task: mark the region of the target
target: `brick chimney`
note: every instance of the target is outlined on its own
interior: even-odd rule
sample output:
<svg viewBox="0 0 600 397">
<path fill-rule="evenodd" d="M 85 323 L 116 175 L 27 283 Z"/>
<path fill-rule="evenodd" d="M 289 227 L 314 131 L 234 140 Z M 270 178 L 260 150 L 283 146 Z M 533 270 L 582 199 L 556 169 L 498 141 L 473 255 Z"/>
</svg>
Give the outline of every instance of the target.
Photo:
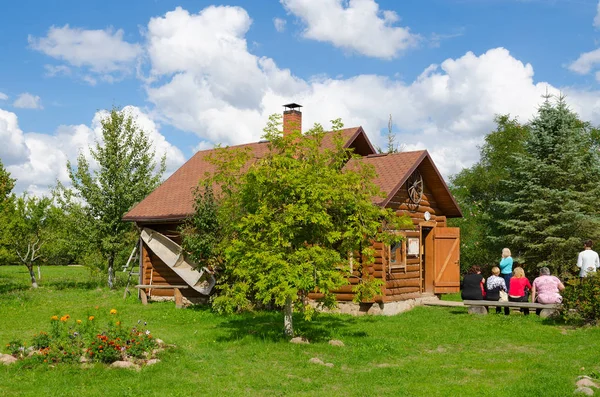
<svg viewBox="0 0 600 397">
<path fill-rule="evenodd" d="M 291 132 L 296 131 L 302 132 L 302 114 L 299 108 L 303 107 L 295 103 L 291 103 L 284 105 L 283 122 L 283 135 L 286 136 L 290 134 Z"/>
</svg>

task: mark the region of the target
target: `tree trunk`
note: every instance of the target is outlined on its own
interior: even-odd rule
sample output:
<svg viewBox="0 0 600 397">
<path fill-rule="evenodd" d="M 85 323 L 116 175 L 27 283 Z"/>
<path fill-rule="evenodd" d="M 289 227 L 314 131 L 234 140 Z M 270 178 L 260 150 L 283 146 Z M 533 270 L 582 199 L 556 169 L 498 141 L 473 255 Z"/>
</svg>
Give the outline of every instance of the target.
<svg viewBox="0 0 600 397">
<path fill-rule="evenodd" d="M 284 332 L 287 337 L 292 338 L 294 337 L 293 322 L 293 307 L 291 298 L 287 298 L 285 303 L 284 312 Z"/>
<path fill-rule="evenodd" d="M 37 265 L 38 279 L 39 280 L 41 280 L 42 277 L 41 272 L 41 268 L 39 264 Z"/>
<path fill-rule="evenodd" d="M 114 254 L 111 253 L 109 256 L 108 263 L 108 285 L 110 289 L 114 289 L 114 281 L 115 277 L 114 270 Z"/>
<path fill-rule="evenodd" d="M 32 264 L 26 264 L 26 266 L 29 271 L 33 288 L 38 288 L 38 284 L 37 284 L 34 271 L 33 266 Z"/>
</svg>

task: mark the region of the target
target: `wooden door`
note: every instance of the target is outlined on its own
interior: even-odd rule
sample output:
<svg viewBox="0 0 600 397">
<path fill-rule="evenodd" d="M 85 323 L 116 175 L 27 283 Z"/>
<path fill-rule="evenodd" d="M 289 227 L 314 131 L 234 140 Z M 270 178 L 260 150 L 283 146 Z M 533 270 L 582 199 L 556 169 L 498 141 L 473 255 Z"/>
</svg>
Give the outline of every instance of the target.
<svg viewBox="0 0 600 397">
<path fill-rule="evenodd" d="M 434 230 L 434 275 L 434 293 L 438 294 L 445 293 L 452 293 L 460 291 L 460 229 L 453 227 L 436 227 Z"/>
</svg>

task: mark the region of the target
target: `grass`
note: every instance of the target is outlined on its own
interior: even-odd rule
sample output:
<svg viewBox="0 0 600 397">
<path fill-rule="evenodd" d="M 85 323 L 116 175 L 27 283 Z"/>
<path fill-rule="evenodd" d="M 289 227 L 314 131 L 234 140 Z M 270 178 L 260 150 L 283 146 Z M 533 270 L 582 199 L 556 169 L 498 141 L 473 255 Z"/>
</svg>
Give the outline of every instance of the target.
<svg viewBox="0 0 600 397">
<path fill-rule="evenodd" d="M 409 312 L 393 317 L 354 317 L 339 315 L 320 315 L 313 323 L 296 319 L 296 331 L 312 340 L 310 345 L 291 345 L 281 336 L 282 316 L 278 313 L 268 312 L 220 317 L 205 308 L 175 309 L 173 302 L 153 303 L 144 307 L 134 298 L 123 299 L 123 289 L 110 291 L 91 282 L 86 268 L 44 268 L 40 289 L 28 289 L 28 279 L 25 267 L 0 267 L 0 342 L 2 346 L 16 337 L 27 341 L 36 332 L 48 328 L 50 315 L 69 313 L 74 319 L 116 308 L 125 324 L 133 324 L 143 318 L 154 335 L 177 347 L 162 353 L 160 363 L 137 372 L 123 369 L 111 369 L 98 364 L 85 369 L 78 365 L 36 366 L 28 369 L 21 364 L 0 367 L 0 391 L 1 395 L 172 396 L 186 396 L 199 393 L 221 396 L 387 396 L 503 396 L 524 395 L 564 396 L 573 394 L 576 376 L 600 369 L 600 329 L 593 327 L 574 329 L 542 320 L 534 315 L 525 317 L 518 314 L 478 316 L 468 315 L 463 308 L 418 307 Z M 334 364 L 333 368 L 308 363 L 313 356 Z M 327 344 L 328 339 L 341 339 L 346 347 L 335 347 Z"/>
</svg>

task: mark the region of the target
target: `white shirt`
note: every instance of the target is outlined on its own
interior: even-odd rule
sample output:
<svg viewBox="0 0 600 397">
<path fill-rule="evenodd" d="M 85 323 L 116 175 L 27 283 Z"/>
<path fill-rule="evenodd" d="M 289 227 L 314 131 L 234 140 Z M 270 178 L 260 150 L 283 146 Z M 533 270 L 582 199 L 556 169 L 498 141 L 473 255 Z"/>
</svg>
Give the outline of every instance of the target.
<svg viewBox="0 0 600 397">
<path fill-rule="evenodd" d="M 577 265 L 580 269 L 580 277 L 585 277 L 590 272 L 595 272 L 600 266 L 600 259 L 598 253 L 590 249 L 589 250 L 585 250 L 579 253 Z"/>
</svg>

